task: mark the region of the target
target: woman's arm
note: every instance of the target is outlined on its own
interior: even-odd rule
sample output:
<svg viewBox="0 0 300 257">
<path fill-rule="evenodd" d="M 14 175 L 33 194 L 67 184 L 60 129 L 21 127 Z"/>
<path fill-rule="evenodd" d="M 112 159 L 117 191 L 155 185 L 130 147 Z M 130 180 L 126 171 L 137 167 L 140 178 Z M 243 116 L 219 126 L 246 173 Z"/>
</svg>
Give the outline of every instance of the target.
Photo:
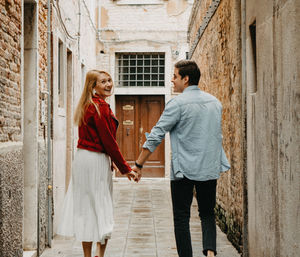
<svg viewBox="0 0 300 257">
<path fill-rule="evenodd" d="M 96 113 L 94 114 L 94 118 L 96 126 L 97 131 L 105 151 L 116 165 L 122 174 L 130 173 L 131 169 L 128 164 L 125 160 L 120 151 L 119 147 L 109 126 L 109 120 L 110 116 L 109 107 L 104 105 L 100 106 L 100 116 Z"/>
</svg>

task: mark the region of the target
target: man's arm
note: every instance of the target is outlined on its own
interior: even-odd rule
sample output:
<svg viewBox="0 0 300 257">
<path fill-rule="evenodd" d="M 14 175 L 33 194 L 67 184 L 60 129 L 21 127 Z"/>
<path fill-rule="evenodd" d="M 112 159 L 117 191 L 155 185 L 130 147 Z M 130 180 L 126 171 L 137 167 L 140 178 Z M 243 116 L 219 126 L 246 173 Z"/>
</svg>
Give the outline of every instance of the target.
<svg viewBox="0 0 300 257">
<path fill-rule="evenodd" d="M 137 172 L 139 176 L 137 181 L 139 181 L 142 175 L 141 171 L 144 164 L 147 160 L 151 154 L 161 142 L 167 132 L 169 132 L 177 123 L 180 119 L 180 113 L 178 104 L 173 99 L 168 102 L 164 111 L 156 125 L 152 128 L 151 132 L 147 137 L 147 139 L 143 146 L 143 148 L 135 164 L 131 169 Z"/>
<path fill-rule="evenodd" d="M 147 160 L 150 156 L 152 153 L 149 149 L 145 148 L 143 148 L 137 160 L 136 159 L 136 164 L 131 169 L 137 173 L 138 173 L 138 178 L 133 180 L 138 181 L 141 179 L 142 174 L 141 169 L 142 171 L 142 167 Z"/>
</svg>

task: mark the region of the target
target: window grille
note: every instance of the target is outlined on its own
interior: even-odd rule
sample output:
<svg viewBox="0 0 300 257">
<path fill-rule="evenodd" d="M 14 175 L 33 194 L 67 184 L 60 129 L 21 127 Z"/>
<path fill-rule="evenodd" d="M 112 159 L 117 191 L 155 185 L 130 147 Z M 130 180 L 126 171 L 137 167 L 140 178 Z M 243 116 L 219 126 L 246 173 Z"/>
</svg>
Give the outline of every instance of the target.
<svg viewBox="0 0 300 257">
<path fill-rule="evenodd" d="M 165 84 L 164 80 L 165 74 L 165 57 L 164 53 L 120 53 L 116 55 L 117 65 L 117 85 L 121 87 L 131 86 L 134 87 L 138 86 L 143 87 L 163 87 Z"/>
</svg>

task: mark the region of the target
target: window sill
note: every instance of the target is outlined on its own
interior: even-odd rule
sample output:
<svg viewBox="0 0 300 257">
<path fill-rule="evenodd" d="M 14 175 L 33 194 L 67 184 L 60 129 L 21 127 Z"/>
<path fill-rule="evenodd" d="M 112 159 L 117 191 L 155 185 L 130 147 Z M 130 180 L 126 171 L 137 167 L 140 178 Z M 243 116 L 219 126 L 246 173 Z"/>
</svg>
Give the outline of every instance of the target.
<svg viewBox="0 0 300 257">
<path fill-rule="evenodd" d="M 116 4 L 119 5 L 158 5 L 165 4 L 163 3 L 167 0 L 115 0 Z"/>
</svg>

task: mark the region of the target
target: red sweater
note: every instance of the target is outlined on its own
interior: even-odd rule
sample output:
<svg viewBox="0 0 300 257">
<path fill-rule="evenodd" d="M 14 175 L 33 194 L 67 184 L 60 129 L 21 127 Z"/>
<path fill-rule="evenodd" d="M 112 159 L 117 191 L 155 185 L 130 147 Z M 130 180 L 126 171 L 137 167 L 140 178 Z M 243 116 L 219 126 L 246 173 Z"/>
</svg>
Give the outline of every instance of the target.
<svg viewBox="0 0 300 257">
<path fill-rule="evenodd" d="M 119 169 L 122 174 L 130 173 L 131 169 L 130 167 L 123 157 L 116 141 L 116 133 L 118 125 L 118 122 L 110 108 L 109 104 L 100 98 L 98 97 L 93 97 L 93 101 L 98 107 L 100 113 L 100 117 L 94 105 L 90 104 L 85 113 L 84 118 L 85 124 L 79 125 L 79 138 L 77 147 L 79 148 L 88 150 L 96 152 L 102 152 L 108 154 L 112 160 L 116 165 Z"/>
</svg>

